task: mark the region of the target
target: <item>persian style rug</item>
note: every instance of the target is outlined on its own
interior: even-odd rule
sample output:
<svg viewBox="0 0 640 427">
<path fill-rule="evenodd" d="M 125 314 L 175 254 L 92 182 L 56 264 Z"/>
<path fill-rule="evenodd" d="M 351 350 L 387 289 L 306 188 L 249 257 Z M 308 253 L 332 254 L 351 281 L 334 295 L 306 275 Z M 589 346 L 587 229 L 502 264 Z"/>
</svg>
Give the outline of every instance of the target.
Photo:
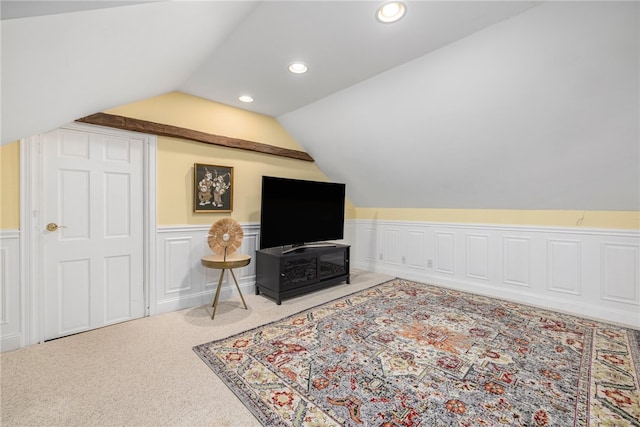
<svg viewBox="0 0 640 427">
<path fill-rule="evenodd" d="M 640 366 L 640 331 L 633 330 L 515 303 L 399 279 L 394 280 L 327 303 L 278 321 L 223 339 L 196 346 L 194 350 L 265 426 L 568 426 L 640 426 L 640 391 L 637 383 Z"/>
</svg>

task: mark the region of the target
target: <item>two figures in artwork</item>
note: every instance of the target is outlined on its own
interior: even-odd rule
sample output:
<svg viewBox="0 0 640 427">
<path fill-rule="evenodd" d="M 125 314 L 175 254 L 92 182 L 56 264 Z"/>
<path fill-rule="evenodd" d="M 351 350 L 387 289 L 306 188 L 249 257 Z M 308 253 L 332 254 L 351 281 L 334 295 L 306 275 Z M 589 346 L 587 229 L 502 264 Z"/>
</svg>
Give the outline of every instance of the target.
<svg viewBox="0 0 640 427">
<path fill-rule="evenodd" d="M 226 173 L 219 176 L 217 172 L 214 168 L 215 176 L 206 167 L 204 177 L 198 184 L 198 190 L 199 206 L 205 206 L 211 204 L 215 207 L 223 207 L 222 195 L 231 187 L 230 178 L 230 173 Z M 213 196 L 213 202 L 211 200 Z"/>
</svg>

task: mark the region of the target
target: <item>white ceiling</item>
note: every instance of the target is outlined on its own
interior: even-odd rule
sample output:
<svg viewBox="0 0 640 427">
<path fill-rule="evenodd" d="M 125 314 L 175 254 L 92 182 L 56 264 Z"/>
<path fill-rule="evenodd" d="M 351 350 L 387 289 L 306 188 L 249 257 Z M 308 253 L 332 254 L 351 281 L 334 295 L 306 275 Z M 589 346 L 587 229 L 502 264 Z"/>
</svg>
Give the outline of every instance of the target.
<svg viewBox="0 0 640 427">
<path fill-rule="evenodd" d="M 86 115 L 176 90 L 277 118 L 331 179 L 348 183 L 348 196 L 357 206 L 398 207 L 639 210 L 640 202 L 640 155 L 638 147 L 638 2 L 409 1 L 407 15 L 396 24 L 380 24 L 373 15 L 382 2 L 348 1 L 8 1 L 2 0 L 2 143 L 53 129 Z M 292 75 L 285 70 L 293 60 L 303 61 L 310 66 L 307 75 Z M 238 102 L 237 96 L 247 93 L 256 99 L 251 105 Z"/>
<path fill-rule="evenodd" d="M 409 2 L 407 15 L 396 25 L 378 23 L 374 16 L 380 1 L 162 1 L 158 2 L 76 1 L 29 1 L 2 1 L 2 17 L 24 17 L 2 20 L 3 51 L 2 58 L 3 142 L 48 129 L 94 112 L 174 90 L 178 90 L 225 104 L 272 116 L 290 112 L 427 53 L 534 6 L 537 2 L 427 1 Z M 304 61 L 311 68 L 305 75 L 294 75 L 286 71 L 289 63 L 296 60 Z M 39 128 L 33 129 L 33 117 L 50 114 L 56 113 Z M 253 104 L 242 104 L 237 97 L 245 92 L 256 98 Z"/>
<path fill-rule="evenodd" d="M 182 91 L 272 116 L 277 116 L 292 111 L 365 80 L 380 73 L 417 58 L 481 29 L 519 13 L 535 5 L 532 1 L 496 2 L 421 1 L 409 3 L 407 15 L 397 24 L 381 24 L 375 18 L 376 9 L 382 1 L 296 1 L 260 3 L 229 35 L 222 45 L 211 52 L 204 62 L 180 87 Z M 310 67 L 305 75 L 295 75 L 286 71 L 289 63 L 300 60 Z M 238 95 L 245 92 L 253 95 L 256 101 L 249 106 L 237 101 Z"/>
<path fill-rule="evenodd" d="M 93 1 L 71 0 L 56 1 L 48 0 L 2 0 L 0 3 L 0 14 L 2 19 L 12 19 L 66 13 L 122 6 L 131 5 L 164 0 L 141 0 L 137 1 L 115 0 L 97 0 Z"/>
</svg>

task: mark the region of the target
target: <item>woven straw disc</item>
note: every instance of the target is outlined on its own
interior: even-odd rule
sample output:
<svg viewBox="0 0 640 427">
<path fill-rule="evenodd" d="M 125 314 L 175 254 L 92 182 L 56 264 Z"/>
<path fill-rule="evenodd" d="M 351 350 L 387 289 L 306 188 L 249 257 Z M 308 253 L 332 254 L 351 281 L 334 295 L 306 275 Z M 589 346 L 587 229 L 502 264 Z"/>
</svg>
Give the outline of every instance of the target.
<svg viewBox="0 0 640 427">
<path fill-rule="evenodd" d="M 243 237 L 243 230 L 239 223 L 231 218 L 224 218 L 215 222 L 209 230 L 208 241 L 208 245 L 214 253 L 221 255 L 225 255 L 225 247 L 227 256 L 237 251 L 241 245 Z"/>
</svg>

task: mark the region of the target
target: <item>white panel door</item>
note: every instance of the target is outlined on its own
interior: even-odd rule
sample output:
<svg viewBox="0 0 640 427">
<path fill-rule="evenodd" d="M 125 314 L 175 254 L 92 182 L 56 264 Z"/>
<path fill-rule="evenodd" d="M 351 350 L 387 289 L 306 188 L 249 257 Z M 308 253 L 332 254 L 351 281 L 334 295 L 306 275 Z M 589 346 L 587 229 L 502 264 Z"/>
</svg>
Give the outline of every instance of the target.
<svg viewBox="0 0 640 427">
<path fill-rule="evenodd" d="M 43 154 L 43 205 L 41 219 L 43 227 L 44 340 L 51 339 L 144 316 L 143 261 L 143 140 L 68 129 L 59 129 L 45 135 L 42 146 Z"/>
</svg>

